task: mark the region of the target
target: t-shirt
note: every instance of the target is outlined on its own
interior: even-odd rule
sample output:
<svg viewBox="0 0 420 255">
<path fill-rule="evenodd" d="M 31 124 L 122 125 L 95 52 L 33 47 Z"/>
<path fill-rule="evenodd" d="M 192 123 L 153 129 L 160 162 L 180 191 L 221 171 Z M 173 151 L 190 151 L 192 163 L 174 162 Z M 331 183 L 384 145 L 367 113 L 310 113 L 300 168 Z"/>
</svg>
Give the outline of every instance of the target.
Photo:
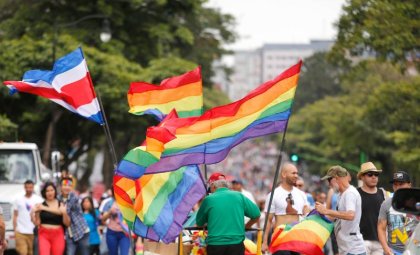
<svg viewBox="0 0 420 255">
<path fill-rule="evenodd" d="M 305 205 L 308 205 L 307 197 L 305 193 L 299 189 L 294 186 L 291 192 L 284 189 L 284 188 L 280 186 L 275 189 L 273 197 L 272 204 L 270 209 L 270 213 L 274 213 L 276 215 L 286 215 L 287 199 L 289 194 L 291 194 L 291 198 L 293 199 L 293 203 L 292 207 L 296 210 L 299 215 L 303 214 L 303 209 Z M 271 193 L 269 193 L 266 199 L 264 211 L 267 212 Z"/>
<path fill-rule="evenodd" d="M 36 194 L 32 194 L 29 198 L 24 195 L 24 196 L 17 197 L 13 205 L 14 211 L 18 211 L 17 222 L 16 231 L 23 234 L 33 234 L 34 227 L 35 227 L 33 223 L 31 221 L 30 212 L 34 206 L 35 204 L 42 203 L 43 199 L 37 195 Z"/>
<path fill-rule="evenodd" d="M 241 193 L 236 191 L 232 191 L 227 188 L 218 188 L 215 192 L 206 197 L 203 201 L 197 213 L 196 222 L 198 226 L 202 226 L 207 223 L 208 231 L 208 235 L 206 241 L 209 245 L 223 245 L 238 244 L 244 241 L 245 235 L 245 225 L 243 219 L 246 216 L 252 219 L 260 217 L 260 211 L 258 207 Z"/>
<path fill-rule="evenodd" d="M 394 250 L 402 252 L 404 251 L 406 243 L 414 231 L 416 227 L 419 222 L 415 216 L 403 213 L 397 211 L 392 208 L 392 198 L 387 198 L 381 206 L 378 219 L 381 220 L 387 220 L 387 226 L 388 246 Z"/>
<path fill-rule="evenodd" d="M 363 236 L 363 240 L 378 241 L 377 225 L 379 212 L 381 205 L 385 199 L 384 192 L 382 189 L 378 188 L 375 194 L 368 193 L 364 191 L 360 188 L 357 189 L 361 197 L 362 201 L 362 216 L 360 222 L 360 230 Z"/>
<path fill-rule="evenodd" d="M 100 244 L 100 239 L 98 231 L 99 220 L 99 211 L 97 210 L 95 210 L 96 220 L 91 213 L 86 213 L 86 211 L 83 215 L 88 225 L 90 231 L 89 234 L 89 244 L 92 245 Z"/>
<path fill-rule="evenodd" d="M 358 254 L 366 252 L 363 237 L 361 233 L 359 227 L 361 215 L 361 198 L 359 193 L 354 186 L 350 185 L 343 193 L 338 196 L 338 202 L 337 211 L 355 211 L 355 216 L 352 221 L 340 219 L 335 219 L 334 229 L 339 249 L 339 254 L 348 254 L 346 253 Z"/>
</svg>

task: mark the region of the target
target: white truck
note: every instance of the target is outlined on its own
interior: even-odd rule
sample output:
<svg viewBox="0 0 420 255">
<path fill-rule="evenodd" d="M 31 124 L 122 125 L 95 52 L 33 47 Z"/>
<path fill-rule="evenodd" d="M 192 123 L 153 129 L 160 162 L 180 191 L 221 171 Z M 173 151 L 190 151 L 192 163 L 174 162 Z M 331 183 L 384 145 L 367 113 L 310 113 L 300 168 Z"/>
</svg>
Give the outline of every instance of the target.
<svg viewBox="0 0 420 255">
<path fill-rule="evenodd" d="M 40 154 L 37 145 L 33 143 L 10 143 L 0 142 L 0 205 L 3 210 L 3 216 L 6 226 L 6 238 L 8 241 L 8 249 L 15 249 L 15 242 L 13 226 L 13 202 L 18 195 L 24 195 L 24 187 L 23 183 L 27 180 L 32 180 L 35 184 L 35 193 L 40 194 L 40 187 L 42 182 L 52 179 L 52 172 L 44 166 L 41 162 Z"/>
</svg>

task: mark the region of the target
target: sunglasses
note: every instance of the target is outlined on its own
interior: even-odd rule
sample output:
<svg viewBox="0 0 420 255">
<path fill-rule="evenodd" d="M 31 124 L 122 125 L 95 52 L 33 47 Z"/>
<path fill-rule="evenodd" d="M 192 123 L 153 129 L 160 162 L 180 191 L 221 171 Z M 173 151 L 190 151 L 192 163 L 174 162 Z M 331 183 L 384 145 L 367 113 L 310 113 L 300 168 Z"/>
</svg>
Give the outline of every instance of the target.
<svg viewBox="0 0 420 255">
<path fill-rule="evenodd" d="M 371 172 L 364 174 L 370 177 L 374 176 L 377 177 L 379 176 L 379 173 L 373 172 Z"/>
</svg>

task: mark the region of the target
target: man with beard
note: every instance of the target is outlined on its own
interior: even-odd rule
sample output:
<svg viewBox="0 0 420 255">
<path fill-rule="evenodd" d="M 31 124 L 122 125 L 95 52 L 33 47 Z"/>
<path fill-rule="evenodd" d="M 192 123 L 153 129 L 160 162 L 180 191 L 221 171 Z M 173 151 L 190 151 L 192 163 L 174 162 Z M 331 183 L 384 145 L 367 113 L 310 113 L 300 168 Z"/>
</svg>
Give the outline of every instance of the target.
<svg viewBox="0 0 420 255">
<path fill-rule="evenodd" d="M 299 217 L 305 215 L 309 212 L 309 208 L 306 194 L 295 186 L 298 179 L 298 170 L 295 165 L 286 162 L 281 169 L 281 184 L 275 189 L 271 207 L 268 213 L 268 206 L 271 194 L 267 195 L 264 212 L 268 218 L 267 227 L 264 234 L 262 250 L 267 250 L 268 240 L 268 235 L 271 229 L 271 223 L 274 216 L 275 222 L 274 228 L 282 224 L 287 224 L 299 221 Z M 297 255 L 298 253 L 290 251 L 277 251 L 272 255 Z"/>
</svg>

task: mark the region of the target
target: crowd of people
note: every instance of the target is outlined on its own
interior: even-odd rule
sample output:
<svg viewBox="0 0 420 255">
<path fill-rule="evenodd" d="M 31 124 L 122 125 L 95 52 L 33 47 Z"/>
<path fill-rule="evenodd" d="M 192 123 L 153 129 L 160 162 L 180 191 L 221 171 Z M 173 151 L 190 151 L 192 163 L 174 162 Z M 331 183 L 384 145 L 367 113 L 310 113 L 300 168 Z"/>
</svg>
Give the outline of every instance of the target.
<svg viewBox="0 0 420 255">
<path fill-rule="evenodd" d="M 321 191 L 313 195 L 304 191 L 304 181 L 299 176 L 297 167 L 290 163 L 283 164 L 281 171 L 281 182 L 275 189 L 273 194 L 269 193 L 266 197 L 262 216 L 268 217 L 267 227 L 263 237 L 262 250 L 267 252 L 270 242 L 270 234 L 273 229 L 281 225 L 298 222 L 308 214 L 311 209 L 315 209 L 334 223 L 334 229 L 328 242 L 324 247 L 324 254 L 355 255 L 401 255 L 404 251 L 406 242 L 412 234 L 419 221 L 420 217 L 395 211 L 392 207 L 390 193 L 379 187 L 378 182 L 382 170 L 376 168 L 372 162 L 367 162 L 361 165 L 357 177 L 361 184 L 358 189 L 351 184 L 351 175 L 346 169 L 340 166 L 334 166 L 330 168 L 322 179 L 329 189 L 327 194 Z M 238 202 L 238 194 L 227 191 L 226 176 L 220 173 L 214 173 L 208 181 L 212 194 L 203 201 L 204 207 L 199 209 L 199 217 L 198 226 L 207 224 L 210 238 L 208 242 L 210 254 L 243 254 L 243 242 L 245 235 L 245 228 L 258 221 L 259 214 L 253 214 L 249 204 L 253 201 L 246 196 L 247 192 L 242 192 L 240 202 Z M 390 181 L 394 192 L 401 188 L 411 188 L 411 177 L 404 171 L 396 171 Z M 247 223 L 241 222 L 240 226 L 236 225 L 237 232 L 219 231 L 226 228 L 227 224 L 233 225 L 229 217 L 233 217 L 237 220 L 245 216 L 251 217 Z M 272 255 L 299 255 L 297 251 L 277 250 Z M 238 180 L 232 180 L 232 187 L 236 186 Z M 236 211 L 232 211 L 231 206 L 236 206 Z M 238 213 L 237 208 L 242 209 Z M 331 251 L 327 250 L 331 246 Z"/>
<path fill-rule="evenodd" d="M 419 217 L 395 211 L 392 207 L 390 193 L 379 187 L 378 182 L 382 170 L 376 168 L 372 161 L 361 165 L 357 178 L 361 184 L 358 189 L 351 184 L 351 174 L 341 166 L 332 166 L 322 179 L 329 192 L 306 192 L 304 179 L 300 178 L 298 169 L 293 163 L 283 163 L 280 173 L 281 180 L 273 193 L 269 192 L 263 201 L 255 199 L 254 194 L 246 189 L 241 178 L 230 178 L 225 173 L 214 172 L 207 181 L 210 194 L 203 199 L 198 207 L 196 222 L 197 226 L 206 226 L 208 232 L 207 241 L 207 255 L 244 254 L 244 237 L 256 241 L 255 235 L 245 232 L 245 228 L 256 227 L 263 228 L 266 217 L 267 224 L 262 243 L 262 251 L 267 251 L 271 241 L 270 234 L 279 225 L 300 222 L 313 208 L 334 222 L 334 230 L 324 248 L 324 254 L 357 255 L 403 254 L 405 244 L 419 222 Z M 13 206 L 13 227 L 15 231 L 16 249 L 17 253 L 23 255 L 58 255 L 67 254 L 98 255 L 102 253 L 100 247 L 105 241 L 109 255 L 129 254 L 130 240 L 120 212 L 112 194 L 108 198 L 98 201 L 87 195 L 78 194 L 74 189 L 74 177 L 64 176 L 57 185 L 49 181 L 42 186 L 41 197 L 34 193 L 34 183 L 28 179 L 24 184 L 24 195 L 17 197 Z M 396 171 L 391 181 L 394 193 L 398 189 L 411 187 L 411 178 L 405 171 Z M 0 219 L 0 253 L 7 244 L 4 239 L 4 224 Z M 295 255 L 300 253 L 293 251 L 278 250 L 272 255 Z"/>
<path fill-rule="evenodd" d="M 130 241 L 128 235 L 124 229 L 121 214 L 112 196 L 101 201 L 95 201 L 91 196 L 78 194 L 74 189 L 74 183 L 75 179 L 71 176 L 64 176 L 57 185 L 52 182 L 46 182 L 41 189 L 41 197 L 34 193 L 34 182 L 28 179 L 24 184 L 24 195 L 17 197 L 13 206 L 13 227 L 15 232 L 16 252 L 21 255 L 60 255 L 64 254 L 71 255 L 77 254 L 86 255 L 101 255 L 100 246 L 102 238 L 106 243 L 108 255 L 129 254 Z M 96 209 L 95 204 L 100 206 Z M 0 223 L 0 232 L 2 227 Z"/>
</svg>

